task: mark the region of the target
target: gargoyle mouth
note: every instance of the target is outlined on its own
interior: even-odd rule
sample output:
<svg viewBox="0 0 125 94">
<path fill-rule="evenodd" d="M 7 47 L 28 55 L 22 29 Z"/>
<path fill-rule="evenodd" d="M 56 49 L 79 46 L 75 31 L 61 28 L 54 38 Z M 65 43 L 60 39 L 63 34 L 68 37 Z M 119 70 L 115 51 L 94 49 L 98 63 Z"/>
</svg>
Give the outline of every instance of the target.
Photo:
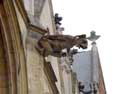
<svg viewBox="0 0 125 94">
<path fill-rule="evenodd" d="M 84 49 L 86 49 L 88 45 L 88 44 L 87 40 L 83 40 L 81 44 L 78 46 Z"/>
<path fill-rule="evenodd" d="M 80 48 L 86 49 L 87 47 L 88 46 L 84 44 L 79 46 L 82 47 Z"/>
</svg>

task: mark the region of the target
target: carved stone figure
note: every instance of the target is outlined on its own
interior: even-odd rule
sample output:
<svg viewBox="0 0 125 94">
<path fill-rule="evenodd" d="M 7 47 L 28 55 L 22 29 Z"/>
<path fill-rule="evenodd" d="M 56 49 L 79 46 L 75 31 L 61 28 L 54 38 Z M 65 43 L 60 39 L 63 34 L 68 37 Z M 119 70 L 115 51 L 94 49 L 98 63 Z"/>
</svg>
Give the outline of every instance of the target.
<svg viewBox="0 0 125 94">
<path fill-rule="evenodd" d="M 61 27 L 62 16 L 61 18 L 57 12 L 55 15 L 55 22 L 56 30 L 57 32 L 55 33 L 60 34 L 60 32 L 64 31 L 64 29 L 65 28 Z"/>
<path fill-rule="evenodd" d="M 74 46 L 76 46 L 80 48 L 86 49 L 87 47 L 88 41 L 87 43 L 86 35 L 84 34 L 82 35 L 73 36 L 67 35 L 48 35 L 41 37 L 41 38 L 38 42 L 38 43 L 37 47 L 36 47 L 39 52 L 44 56 L 52 55 L 53 56 L 60 57 L 65 55 L 66 54 L 62 52 L 63 49 L 67 49 L 67 53 L 68 52 L 70 51 L 70 47 L 71 48 Z"/>
<path fill-rule="evenodd" d="M 61 18 L 57 12 L 55 15 L 55 24 L 57 24 L 61 25 L 61 22 L 59 21 L 62 21 L 62 16 Z"/>
</svg>

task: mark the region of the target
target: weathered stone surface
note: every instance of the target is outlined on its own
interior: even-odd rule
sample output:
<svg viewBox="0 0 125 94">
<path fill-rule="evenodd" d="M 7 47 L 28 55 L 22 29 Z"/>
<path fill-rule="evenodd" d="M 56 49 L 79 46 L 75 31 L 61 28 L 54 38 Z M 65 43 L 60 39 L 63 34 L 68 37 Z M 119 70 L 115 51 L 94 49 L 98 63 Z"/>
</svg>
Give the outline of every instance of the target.
<svg viewBox="0 0 125 94">
<path fill-rule="evenodd" d="M 40 14 L 42 11 L 44 6 L 45 0 L 34 0 L 34 14 L 36 15 L 40 15 Z"/>
<path fill-rule="evenodd" d="M 35 46 L 36 40 L 31 38 L 28 38 L 27 45 L 27 66 L 28 82 L 29 90 L 29 94 L 45 94 L 43 93 L 47 94 L 44 92 L 51 92 L 51 89 L 47 78 L 45 73 L 44 68 L 43 61 L 44 63 L 43 58 L 44 57 L 40 56 L 40 55 L 35 48 Z"/>
</svg>

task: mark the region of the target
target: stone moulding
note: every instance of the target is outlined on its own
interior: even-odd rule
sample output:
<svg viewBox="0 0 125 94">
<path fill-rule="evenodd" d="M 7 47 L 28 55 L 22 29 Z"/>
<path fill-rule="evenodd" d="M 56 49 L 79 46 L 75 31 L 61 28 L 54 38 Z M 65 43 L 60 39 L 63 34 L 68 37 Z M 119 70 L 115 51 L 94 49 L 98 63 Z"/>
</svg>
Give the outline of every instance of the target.
<svg viewBox="0 0 125 94">
<path fill-rule="evenodd" d="M 30 21 L 28 17 L 24 6 L 22 0 L 15 0 L 15 3 L 24 21 L 27 26 L 29 26 L 27 25 L 31 22 Z"/>
<path fill-rule="evenodd" d="M 38 33 L 39 33 L 43 35 L 48 32 L 47 30 L 43 29 L 31 24 L 29 24 L 29 29 Z M 42 31 L 42 32 L 41 33 L 41 31 Z"/>
<path fill-rule="evenodd" d="M 44 59 L 44 72 L 45 72 L 51 87 L 54 94 L 59 94 L 59 92 L 55 83 L 57 80 L 56 76 L 54 72 L 50 63 L 51 62 L 46 62 Z"/>
<path fill-rule="evenodd" d="M 9 85 L 8 83 L 9 90 L 9 94 L 19 94 L 17 93 L 24 94 L 28 94 L 27 87 L 28 89 L 27 84 L 27 76 L 25 61 L 26 63 L 25 58 L 24 51 L 20 38 L 21 40 L 20 32 L 19 34 L 20 30 L 18 22 L 16 15 L 15 9 L 12 0 L 4 0 L 0 1 L 0 17 L 1 27 L 3 28 L 2 33 L 2 37 L 4 41 L 4 45 L 1 46 L 5 46 L 5 50 L 6 58 L 8 64 L 7 68 L 9 76 L 8 78 L 10 79 L 8 79 Z M 4 93 L 2 92 L 2 94 L 6 94 Z M 19 73 L 18 71 L 19 69 Z"/>
</svg>

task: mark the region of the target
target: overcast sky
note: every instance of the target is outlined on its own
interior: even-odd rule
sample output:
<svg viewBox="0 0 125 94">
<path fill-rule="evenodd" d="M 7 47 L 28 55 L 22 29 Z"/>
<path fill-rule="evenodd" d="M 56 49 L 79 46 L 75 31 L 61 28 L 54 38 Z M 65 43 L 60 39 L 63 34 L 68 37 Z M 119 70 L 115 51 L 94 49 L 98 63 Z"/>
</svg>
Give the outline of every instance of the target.
<svg viewBox="0 0 125 94">
<path fill-rule="evenodd" d="M 97 42 L 98 47 L 100 56 L 101 63 L 103 71 L 105 82 L 106 86 L 107 94 L 125 94 L 125 41 L 124 43 L 125 37 L 125 0 L 52 0 L 53 2 L 54 12 L 56 12 L 60 14 L 63 18 L 63 20 L 62 22 L 65 29 L 64 33 L 67 34 L 77 35 L 78 34 L 85 34 L 89 35 L 90 31 L 95 30 L 97 34 L 101 35 L 101 37 Z"/>
</svg>

